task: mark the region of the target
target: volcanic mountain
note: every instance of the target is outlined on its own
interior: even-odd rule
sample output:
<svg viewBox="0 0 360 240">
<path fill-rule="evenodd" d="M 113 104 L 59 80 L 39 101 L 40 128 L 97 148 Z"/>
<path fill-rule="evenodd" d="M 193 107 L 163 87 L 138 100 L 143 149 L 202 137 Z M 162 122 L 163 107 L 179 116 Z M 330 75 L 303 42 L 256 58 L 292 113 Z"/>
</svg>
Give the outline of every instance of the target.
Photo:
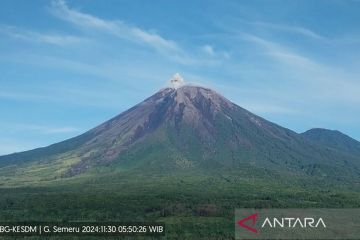
<svg viewBox="0 0 360 240">
<path fill-rule="evenodd" d="M 104 123 L 77 137 L 46 147 L 0 157 L 0 172 L 10 179 L 20 174 L 32 176 L 34 180 L 49 180 L 61 178 L 69 178 L 86 173 L 97 173 L 96 169 L 104 167 L 121 169 L 125 171 L 150 172 L 158 173 L 163 172 L 195 171 L 220 172 L 228 169 L 251 172 L 262 170 L 269 173 L 273 172 L 294 175 L 334 178 L 338 180 L 351 179 L 359 182 L 360 170 L 360 159 L 357 146 L 354 151 L 345 147 L 337 148 L 328 146 L 322 141 L 317 141 L 312 133 L 300 134 L 268 121 L 238 106 L 214 91 L 204 87 L 184 85 L 177 82 L 176 86 L 162 89 L 142 102 Z M 344 136 L 338 134 L 337 143 Z M 347 136 L 345 144 L 350 141 Z M 321 138 L 327 137 L 323 133 Z M 357 142 L 351 138 L 352 143 Z"/>
</svg>

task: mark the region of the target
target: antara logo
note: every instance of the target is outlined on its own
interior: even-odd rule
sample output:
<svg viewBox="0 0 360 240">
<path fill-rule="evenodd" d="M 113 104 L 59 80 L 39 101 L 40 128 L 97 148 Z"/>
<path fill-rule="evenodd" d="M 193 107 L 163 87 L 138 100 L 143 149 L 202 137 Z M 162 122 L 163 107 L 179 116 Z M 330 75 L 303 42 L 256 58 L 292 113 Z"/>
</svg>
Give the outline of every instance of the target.
<svg viewBox="0 0 360 240">
<path fill-rule="evenodd" d="M 303 228 L 316 228 L 321 227 L 326 228 L 326 224 L 322 218 L 318 218 L 318 219 L 311 217 L 298 218 L 292 217 L 278 218 L 274 217 L 272 218 L 266 217 L 262 224 L 261 223 L 261 228 L 269 227 L 272 228 L 294 228 L 298 227 Z M 237 222 L 238 225 L 243 228 L 254 233 L 258 233 L 258 231 L 255 227 L 258 216 L 257 212 Z M 250 222 L 251 227 L 250 225 L 246 222 Z"/>
<path fill-rule="evenodd" d="M 237 223 L 242 227 L 252 232 L 257 233 L 257 229 L 253 228 L 256 224 L 256 222 L 258 214 L 256 213 L 254 214 L 249 216 L 243 219 L 238 221 Z M 249 221 L 252 220 L 252 227 L 249 226 L 244 223 L 248 221 Z"/>
</svg>

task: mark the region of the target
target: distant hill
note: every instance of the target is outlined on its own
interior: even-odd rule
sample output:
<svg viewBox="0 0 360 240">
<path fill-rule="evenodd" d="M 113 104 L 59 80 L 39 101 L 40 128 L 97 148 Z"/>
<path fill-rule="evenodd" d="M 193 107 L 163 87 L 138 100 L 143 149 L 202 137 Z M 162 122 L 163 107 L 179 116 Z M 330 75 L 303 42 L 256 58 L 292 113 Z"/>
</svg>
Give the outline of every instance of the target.
<svg viewBox="0 0 360 240">
<path fill-rule="evenodd" d="M 319 128 L 315 128 L 307 131 L 301 134 L 301 135 L 305 137 L 305 138 L 323 145 L 329 148 L 331 148 L 360 156 L 360 142 L 354 139 L 339 131 L 335 130 L 331 130 Z"/>
</svg>

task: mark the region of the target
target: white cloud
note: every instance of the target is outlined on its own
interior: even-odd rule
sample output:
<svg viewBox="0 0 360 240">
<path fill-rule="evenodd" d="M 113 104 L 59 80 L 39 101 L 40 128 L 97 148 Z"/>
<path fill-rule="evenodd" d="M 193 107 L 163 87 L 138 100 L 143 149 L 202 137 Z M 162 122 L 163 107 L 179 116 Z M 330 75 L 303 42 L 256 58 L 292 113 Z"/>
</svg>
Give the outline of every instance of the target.
<svg viewBox="0 0 360 240">
<path fill-rule="evenodd" d="M 319 34 L 307 28 L 306 28 L 299 26 L 294 26 L 282 24 L 278 24 L 265 22 L 260 22 L 256 21 L 258 22 L 248 22 L 251 24 L 262 27 L 270 29 L 288 32 L 299 34 L 304 36 L 307 37 L 320 40 L 326 40 L 326 38 Z"/>
<path fill-rule="evenodd" d="M 268 50 L 264 53 L 271 56 L 285 64 L 289 64 L 298 68 L 307 69 L 311 69 L 318 68 L 320 64 L 314 61 L 309 58 L 299 54 L 276 43 L 259 37 L 254 35 L 248 34 L 242 34 L 242 38 L 245 40 L 260 46 Z"/>
<path fill-rule="evenodd" d="M 63 20 L 83 28 L 89 28 L 107 32 L 116 36 L 120 38 L 145 44 L 161 52 L 165 51 L 168 52 L 180 52 L 182 51 L 179 47 L 174 41 L 166 39 L 158 34 L 147 31 L 134 26 L 129 25 L 121 21 L 117 21 L 105 20 L 92 15 L 88 14 L 69 8 L 65 1 L 61 0 L 53 0 L 52 5 L 51 12 L 57 17 Z"/>
<path fill-rule="evenodd" d="M 15 92 L 4 91 L 0 91 L 0 98 L 3 98 L 15 100 L 48 100 L 46 99 L 48 98 L 33 94 L 31 94 Z"/>
<path fill-rule="evenodd" d="M 231 54 L 226 51 L 215 51 L 214 47 L 208 44 L 206 44 L 201 47 L 201 51 L 207 55 L 208 56 L 214 57 L 218 57 L 224 59 L 229 59 Z"/>
<path fill-rule="evenodd" d="M 88 27 L 97 28 L 109 31 L 115 33 L 120 33 L 120 28 L 119 26 L 123 23 L 119 22 L 106 21 L 88 14 L 83 13 L 79 11 L 71 9 L 67 6 L 66 2 L 62 0 L 56 0 L 52 1 L 52 6 L 51 10 L 54 15 L 64 20 L 72 23 L 79 26 L 84 27 Z"/>
<path fill-rule="evenodd" d="M 167 50 L 176 51 L 180 51 L 179 47 L 177 45 L 174 41 L 164 39 L 164 38 L 157 34 L 151 33 L 145 31 L 135 27 L 136 28 L 131 28 L 131 32 L 139 39 L 143 42 L 148 44 L 153 47 L 159 50 L 165 49 Z"/>
<path fill-rule="evenodd" d="M 201 54 L 200 55 L 185 49 L 182 47 L 175 41 L 164 37 L 154 31 L 145 30 L 133 25 L 117 20 L 107 20 L 70 8 L 64 0 L 53 0 L 50 10 L 53 14 L 55 16 L 62 20 L 70 23 L 78 27 L 83 30 L 92 32 L 95 31 L 100 31 L 130 42 L 149 47 L 168 59 L 184 65 L 213 65 L 219 63 L 221 60 L 230 58 L 230 54 L 224 51 L 216 52 L 214 56 L 219 56 L 219 59 L 209 59 Z"/>
<path fill-rule="evenodd" d="M 79 37 L 70 35 L 66 35 L 47 33 L 42 33 L 33 31 L 23 30 L 10 26 L 0 26 L 0 33 L 2 33 L 14 38 L 22 40 L 44 43 L 56 45 L 63 46 L 71 44 L 82 43 L 86 39 Z"/>
<path fill-rule="evenodd" d="M 310 39 L 317 40 L 319 43 L 335 45 L 352 44 L 358 44 L 360 41 L 360 37 L 355 34 L 347 34 L 340 36 L 334 36 L 332 37 L 323 35 L 311 29 L 305 27 L 293 25 L 276 23 L 256 21 L 252 21 L 240 20 L 243 22 L 253 26 L 264 30 L 268 30 L 271 34 L 275 35 L 282 35 L 285 33 L 293 33 Z"/>
<path fill-rule="evenodd" d="M 203 53 L 204 52 L 209 55 L 212 56 L 215 54 L 213 47 L 210 45 L 206 45 L 202 46 Z"/>
<path fill-rule="evenodd" d="M 72 133 L 76 133 L 80 131 L 80 129 L 74 127 L 64 126 L 66 127 L 52 126 L 41 125 L 31 124 L 14 124 L 12 127 L 15 129 L 20 130 L 18 129 L 23 130 L 32 131 L 45 134 L 53 134 Z"/>
<path fill-rule="evenodd" d="M 340 68 L 336 66 L 330 66 L 298 53 L 293 50 L 280 45 L 274 42 L 249 34 L 242 34 L 242 39 L 248 41 L 265 49 L 265 54 L 271 57 L 278 62 L 283 70 L 288 72 L 290 77 L 294 77 L 297 79 L 297 83 L 303 83 L 308 89 L 308 94 L 313 94 L 309 97 L 328 103 L 333 102 L 339 103 L 340 102 L 350 104 L 360 104 L 360 84 L 354 70 L 351 74 L 348 70 L 344 71 Z"/>
</svg>

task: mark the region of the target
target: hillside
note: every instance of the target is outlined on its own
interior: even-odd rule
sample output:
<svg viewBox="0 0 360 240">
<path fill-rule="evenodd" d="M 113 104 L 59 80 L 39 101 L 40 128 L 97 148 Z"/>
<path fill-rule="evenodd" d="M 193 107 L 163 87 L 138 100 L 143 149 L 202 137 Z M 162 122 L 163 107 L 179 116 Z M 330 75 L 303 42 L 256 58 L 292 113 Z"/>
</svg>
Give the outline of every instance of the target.
<svg viewBox="0 0 360 240">
<path fill-rule="evenodd" d="M 359 156 L 360 154 L 360 142 L 336 130 L 331 130 L 318 128 L 314 128 L 302 133 L 302 137 L 303 136 L 307 139 L 322 145 L 332 149 L 334 149 Z"/>
</svg>

